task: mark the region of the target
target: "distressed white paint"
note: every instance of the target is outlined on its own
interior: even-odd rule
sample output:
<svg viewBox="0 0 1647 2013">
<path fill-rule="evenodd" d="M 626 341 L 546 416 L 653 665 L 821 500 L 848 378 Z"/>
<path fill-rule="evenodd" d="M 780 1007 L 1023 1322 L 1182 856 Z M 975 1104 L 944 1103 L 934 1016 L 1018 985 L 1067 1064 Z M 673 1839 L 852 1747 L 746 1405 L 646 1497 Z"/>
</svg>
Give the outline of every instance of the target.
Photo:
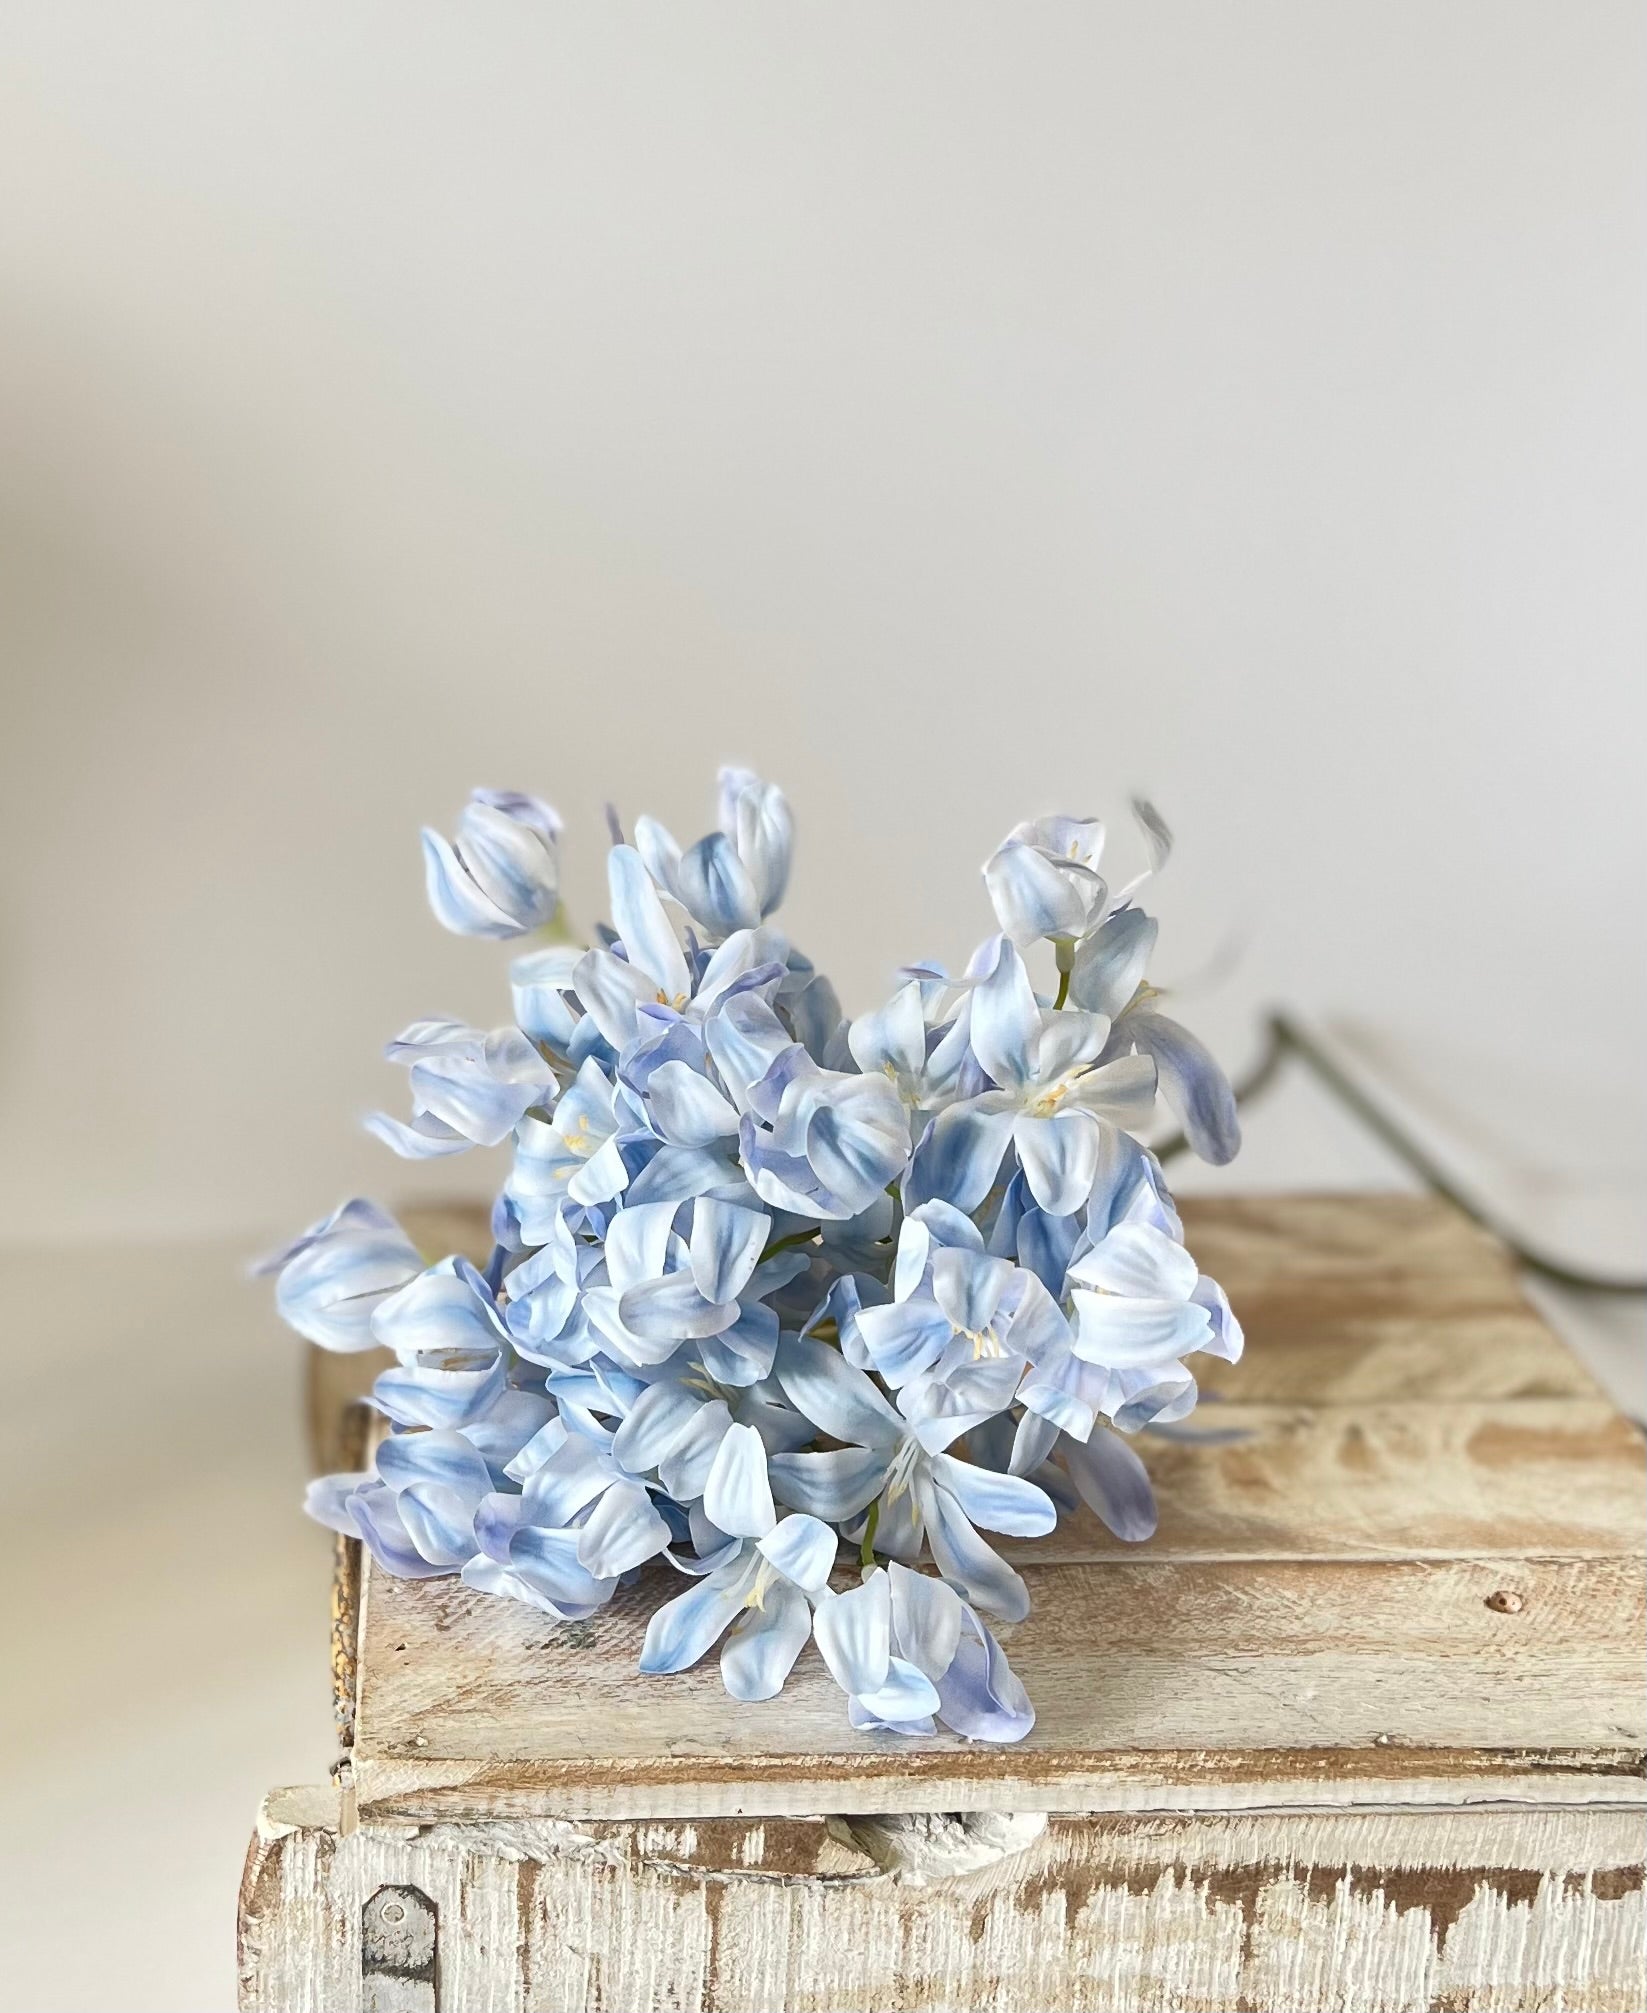
<svg viewBox="0 0 1647 2013">
<path fill-rule="evenodd" d="M 243 2005 L 268 2013 L 351 2013 L 359 2002 L 359 1902 L 383 1883 L 413 1883 L 433 1898 L 442 1919 L 440 2013 L 533 2013 L 669 2007 L 688 2013 L 861 2013 L 864 2008 L 994 2009 L 992 2013 L 1224 2013 L 1243 2005 L 1274 2013 L 1406 2013 L 1559 2007 L 1567 2013 L 1638 2013 L 1643 1950 L 1640 1875 L 1644 1827 L 1641 1812 L 1468 1812 L 1054 1820 L 1042 1837 L 985 1868 L 911 1886 L 825 1838 L 840 1858 L 804 1873 L 768 1867 L 763 1820 L 720 1826 L 712 1853 L 690 1825 L 524 1828 L 358 1829 L 347 1841 L 313 1825 L 285 1829 L 274 1806 L 275 1834 L 252 1849 L 243 1935 Z M 794 1861 L 816 1862 L 816 1849 L 785 1840 Z"/>
</svg>

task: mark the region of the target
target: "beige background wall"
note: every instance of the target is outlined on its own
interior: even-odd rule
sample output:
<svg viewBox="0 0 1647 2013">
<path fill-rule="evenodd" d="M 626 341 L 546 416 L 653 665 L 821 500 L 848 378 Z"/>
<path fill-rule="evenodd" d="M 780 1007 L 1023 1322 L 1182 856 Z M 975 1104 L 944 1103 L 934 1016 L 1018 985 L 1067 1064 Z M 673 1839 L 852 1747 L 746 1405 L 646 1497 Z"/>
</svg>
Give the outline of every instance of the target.
<svg viewBox="0 0 1647 2013">
<path fill-rule="evenodd" d="M 0 776 L 0 1209 L 15 1236 L 267 1235 L 357 1187 L 406 1185 L 353 1119 L 400 1088 L 376 1047 L 418 1011 L 504 1017 L 503 952 L 444 939 L 423 914 L 415 833 L 480 781 L 541 789 L 569 815 L 573 904 L 595 908 L 603 798 L 702 831 L 714 763 L 741 757 L 787 782 L 803 829 L 793 928 L 862 1008 L 907 954 L 961 955 L 988 924 L 976 865 L 1016 816 L 1153 792 L 1179 828 L 1161 971 L 1187 978 L 1236 944 L 1241 956 L 1192 1010 L 1237 1063 L 1270 996 L 1358 1016 L 1433 1075 L 1491 1068 L 1494 1124 L 1530 1160 L 1555 1136 L 1615 1167 L 1639 1091 L 1645 284 L 1640 5 L 677 6 L 54 4 L 9 7 L 0 64 L 0 670 L 5 690 Z M 1291 1173 L 1303 1146 L 1257 1135 L 1248 1180 Z"/>
</svg>

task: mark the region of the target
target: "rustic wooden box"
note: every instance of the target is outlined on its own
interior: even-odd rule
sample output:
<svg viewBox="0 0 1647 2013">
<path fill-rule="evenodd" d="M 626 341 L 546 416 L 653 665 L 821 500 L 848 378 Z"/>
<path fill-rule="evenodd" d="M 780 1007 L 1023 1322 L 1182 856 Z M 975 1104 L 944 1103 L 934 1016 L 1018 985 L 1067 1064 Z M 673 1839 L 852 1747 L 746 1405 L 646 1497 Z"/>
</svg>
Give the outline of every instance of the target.
<svg viewBox="0 0 1647 2013">
<path fill-rule="evenodd" d="M 1643 1978 L 1643 1455 L 1641 1441 L 1525 1302 L 1502 1251 L 1442 1205 L 1404 1197 L 1204 1201 L 1185 1210 L 1197 1257 L 1227 1285 L 1249 1329 L 1245 1363 L 1207 1366 L 1218 1402 L 1197 1417 L 1241 1438 L 1145 1445 L 1163 1507 L 1158 1539 L 1127 1549 L 1086 1520 L 1017 1551 L 1035 1589 L 1034 1616 L 1007 1639 L 1040 1718 L 1021 1748 L 853 1735 L 834 1686 L 802 1665 L 779 1700 L 754 1708 L 726 1700 L 715 1667 L 661 1682 L 633 1675 L 646 1600 L 569 1627 L 447 1581 L 396 1582 L 344 1552 L 335 1596 L 344 1752 L 333 1783 L 269 1796 L 247 1862 L 241 1900 L 242 2006 L 278 2013 L 434 2013 L 921 2008 L 1395 2013 L 1395 2009 L 1641 2009 Z"/>
</svg>

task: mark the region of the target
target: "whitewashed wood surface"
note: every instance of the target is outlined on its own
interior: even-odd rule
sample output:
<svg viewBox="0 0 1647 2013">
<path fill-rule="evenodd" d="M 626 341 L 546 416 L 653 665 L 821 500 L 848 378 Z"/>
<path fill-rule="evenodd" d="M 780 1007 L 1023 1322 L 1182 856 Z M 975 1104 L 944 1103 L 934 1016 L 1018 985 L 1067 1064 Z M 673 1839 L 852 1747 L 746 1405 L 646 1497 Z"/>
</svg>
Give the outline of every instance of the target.
<svg viewBox="0 0 1647 2013">
<path fill-rule="evenodd" d="M 359 1828 L 346 1838 L 312 1794 L 272 1800 L 246 1866 L 243 1965 L 252 2004 L 289 2013 L 392 2005 L 409 2013 L 642 2013 L 648 2008 L 863 2013 L 915 2008 L 952 2013 L 1523 2013 L 1637 2013 L 1642 1954 L 1640 1811 L 1246 1814 L 1055 1820 L 1023 1852 L 979 1870 L 915 1884 L 892 1877 L 814 1818 L 578 1825 L 550 1820 Z M 385 1887 L 425 1895 L 454 1950 L 429 1986 L 392 1998 L 361 1997 L 361 1910 Z"/>
<path fill-rule="evenodd" d="M 1018 1553 L 1037 1603 L 1008 1644 L 1040 1711 L 1031 1739 L 1004 1753 L 944 1737 L 911 1746 L 850 1733 L 832 1687 L 803 1670 L 769 1707 L 732 1707 L 709 1670 L 651 1684 L 632 1674 L 648 1593 L 570 1631 L 447 1582 L 362 1576 L 353 1729 L 340 1801 L 273 1803 L 249 1861 L 244 1950 L 249 2005 L 322 2006 L 359 1957 L 359 1913 L 378 1884 L 420 1888 L 443 1923 L 440 2005 L 735 2006 L 1632 2007 L 1640 1961 L 1643 1473 L 1641 1441 L 1526 1304 L 1498 1248 L 1441 1207 L 1415 1198 L 1249 1198 L 1193 1206 L 1191 1232 L 1202 1262 L 1228 1283 L 1249 1326 L 1249 1357 L 1202 1416 L 1240 1438 L 1151 1448 L 1165 1507 L 1157 1541 L 1123 1550 L 1086 1522 Z M 1060 1813 L 1023 1854 L 916 1890 L 876 1869 L 835 1863 L 819 1814 L 974 1810 Z"/>
</svg>

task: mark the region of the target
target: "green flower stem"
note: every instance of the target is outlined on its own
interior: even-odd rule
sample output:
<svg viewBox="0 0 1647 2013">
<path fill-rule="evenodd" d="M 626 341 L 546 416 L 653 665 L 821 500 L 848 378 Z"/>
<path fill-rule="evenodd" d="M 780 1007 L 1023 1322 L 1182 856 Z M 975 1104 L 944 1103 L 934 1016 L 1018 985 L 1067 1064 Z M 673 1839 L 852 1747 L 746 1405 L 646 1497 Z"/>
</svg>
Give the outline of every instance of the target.
<svg viewBox="0 0 1647 2013">
<path fill-rule="evenodd" d="M 563 905 L 557 905 L 554 915 L 533 933 L 537 941 L 547 947 L 569 946 L 582 949 L 587 947 L 585 941 L 568 915 Z"/>
<path fill-rule="evenodd" d="M 1054 940 L 1056 968 L 1059 974 L 1059 985 L 1054 1005 L 1055 1011 L 1065 1007 L 1069 994 L 1073 963 L 1076 947 L 1075 941 L 1066 937 Z"/>
<path fill-rule="evenodd" d="M 875 1562 L 873 1545 L 878 1525 L 880 1510 L 880 1500 L 878 1497 L 869 1507 L 865 1531 L 860 1550 L 860 1561 L 862 1569 L 867 1572 L 872 1568 Z"/>
<path fill-rule="evenodd" d="M 819 1237 L 820 1232 L 816 1227 L 787 1235 L 772 1242 L 763 1252 L 761 1262 L 765 1262 L 783 1251 L 809 1244 Z"/>
</svg>

